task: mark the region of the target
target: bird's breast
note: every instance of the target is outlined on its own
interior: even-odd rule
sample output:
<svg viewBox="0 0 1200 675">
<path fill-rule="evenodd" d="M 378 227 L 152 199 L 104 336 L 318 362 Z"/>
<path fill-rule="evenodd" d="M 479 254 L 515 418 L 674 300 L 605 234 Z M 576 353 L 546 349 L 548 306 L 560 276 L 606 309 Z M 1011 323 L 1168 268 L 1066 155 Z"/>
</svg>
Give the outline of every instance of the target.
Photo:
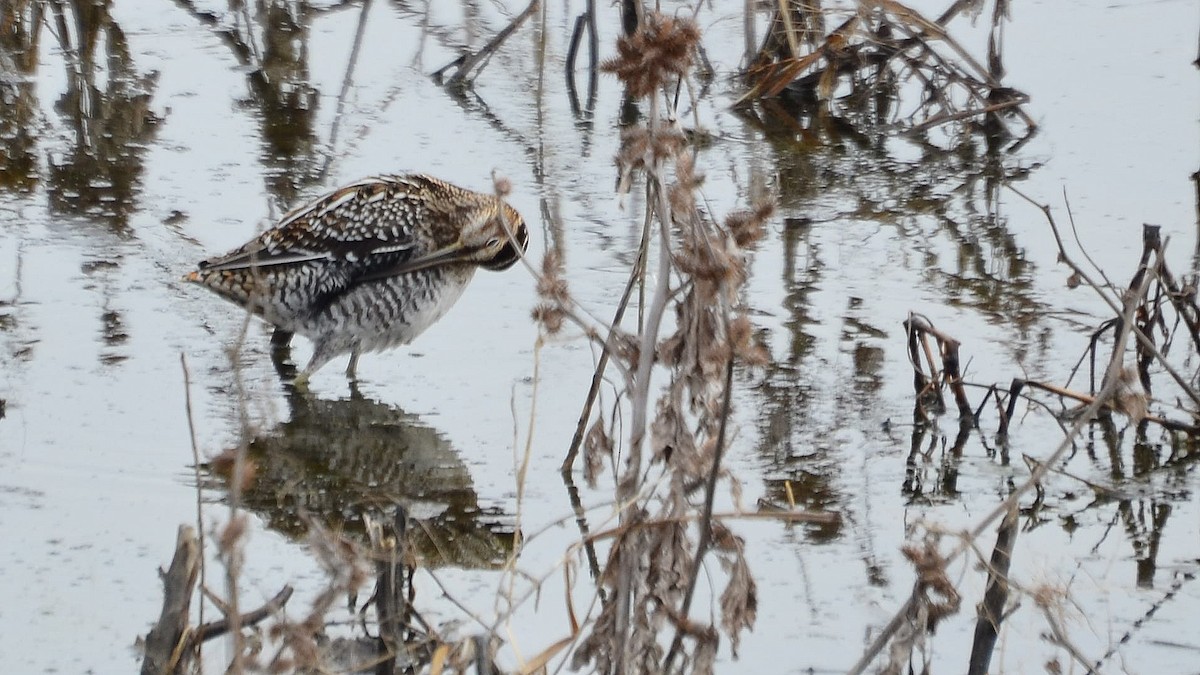
<svg viewBox="0 0 1200 675">
<path fill-rule="evenodd" d="M 298 332 L 316 339 L 338 336 L 349 344 L 357 345 L 360 351 L 374 351 L 409 343 L 444 315 L 461 296 L 474 274 L 474 267 L 470 265 L 452 265 L 432 268 L 401 275 L 361 283 L 334 298 L 324 307 L 315 312 L 298 326 Z"/>
</svg>

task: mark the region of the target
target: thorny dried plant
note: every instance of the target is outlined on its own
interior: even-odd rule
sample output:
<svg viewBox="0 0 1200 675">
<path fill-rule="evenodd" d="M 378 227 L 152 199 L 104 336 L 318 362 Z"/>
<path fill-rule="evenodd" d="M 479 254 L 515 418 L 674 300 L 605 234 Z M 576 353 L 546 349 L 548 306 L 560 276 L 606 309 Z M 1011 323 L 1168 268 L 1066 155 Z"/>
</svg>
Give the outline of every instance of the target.
<svg viewBox="0 0 1200 675">
<path fill-rule="evenodd" d="M 629 95 L 648 104 L 647 122 L 624 129 L 617 159 L 619 193 L 645 185 L 647 212 L 641 252 L 632 272 L 647 289 L 635 333 L 615 326 L 602 343 L 625 377 L 626 390 L 589 427 L 584 444 L 584 475 L 591 484 L 607 465 L 614 469 L 619 524 L 599 580 L 605 589 L 599 613 L 586 624 L 569 660 L 575 669 L 590 665 L 595 672 L 711 672 L 719 649 L 719 629 L 689 612 L 701 567 L 709 557 L 718 560 L 726 575 L 724 588 L 710 591 L 719 608 L 719 625 L 736 649 L 741 633 L 755 624 L 758 591 L 740 538 L 711 515 L 717 480 L 727 478 L 736 501 L 739 487 L 720 465 L 730 438 L 731 385 L 733 364 L 760 365 L 768 358 L 740 301 L 749 252 L 763 235 L 774 204 L 759 194 L 747 210 L 734 212 L 720 224 L 700 207 L 703 179 L 687 137 L 670 108 L 670 92 L 684 85 L 699 45 L 700 31 L 690 18 L 649 13 L 636 33 L 619 41 L 618 56 L 603 65 L 621 79 Z M 564 320 L 577 317 L 562 274 L 561 261 L 553 251 L 544 260 L 538 286 L 541 302 L 533 313 L 547 334 L 558 333 Z M 618 444 L 610 421 L 619 418 L 628 437 Z M 622 463 L 611 463 L 616 448 L 623 453 Z"/>
<path fill-rule="evenodd" d="M 910 543 L 902 547 L 902 553 L 912 564 L 917 572 L 917 584 L 925 620 L 924 629 L 933 632 L 942 619 L 957 612 L 961 605 L 961 596 L 947 575 L 946 570 L 947 561 L 939 550 L 939 538 L 936 533 L 928 533 L 922 541 Z"/>
<path fill-rule="evenodd" d="M 532 316 L 551 336 L 561 332 L 565 317 L 565 307 L 569 306 L 570 298 L 567 283 L 563 275 L 563 265 L 557 251 L 551 249 L 543 259 L 541 278 L 538 279 L 537 292 L 543 300 L 533 309 Z"/>
</svg>

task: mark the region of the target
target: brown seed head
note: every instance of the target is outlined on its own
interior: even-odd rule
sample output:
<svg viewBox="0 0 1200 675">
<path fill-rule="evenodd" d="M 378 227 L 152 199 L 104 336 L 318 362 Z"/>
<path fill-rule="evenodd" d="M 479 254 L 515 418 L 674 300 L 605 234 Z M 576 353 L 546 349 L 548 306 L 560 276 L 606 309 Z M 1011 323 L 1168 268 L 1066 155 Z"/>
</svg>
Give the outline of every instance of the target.
<svg viewBox="0 0 1200 675">
<path fill-rule="evenodd" d="M 564 306 L 570 302 L 570 297 L 567 282 L 562 276 L 562 268 L 561 259 L 557 252 L 552 249 L 543 257 L 542 274 L 538 280 L 537 289 L 538 294 L 549 303 Z"/>
<path fill-rule="evenodd" d="M 548 334 L 552 335 L 556 334 L 562 329 L 565 318 L 565 313 L 559 306 L 549 303 L 540 303 L 533 309 L 531 314 L 533 319 L 542 325 Z"/>
<path fill-rule="evenodd" d="M 506 197 L 512 193 L 512 183 L 508 178 L 497 174 L 493 176 L 494 189 L 498 197 Z"/>
<path fill-rule="evenodd" d="M 765 225 L 774 212 L 774 204 L 766 199 L 753 205 L 751 209 L 731 212 L 726 218 L 725 224 L 740 249 L 746 249 L 755 246 L 765 233 Z"/>
<path fill-rule="evenodd" d="M 645 97 L 653 94 L 657 88 L 670 82 L 671 78 L 684 76 L 691 67 L 700 36 L 699 29 L 691 18 L 682 18 L 653 13 L 648 14 L 636 34 L 618 39 L 617 46 L 618 56 L 602 64 L 602 70 L 615 74 L 624 82 L 630 94 L 636 97 Z"/>
</svg>

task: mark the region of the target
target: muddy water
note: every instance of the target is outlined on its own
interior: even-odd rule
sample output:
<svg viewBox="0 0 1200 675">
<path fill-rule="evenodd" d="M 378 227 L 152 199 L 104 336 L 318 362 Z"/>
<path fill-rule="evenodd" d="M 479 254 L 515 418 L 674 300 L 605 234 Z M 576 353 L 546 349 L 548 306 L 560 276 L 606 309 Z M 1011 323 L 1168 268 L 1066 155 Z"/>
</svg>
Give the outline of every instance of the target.
<svg viewBox="0 0 1200 675">
<path fill-rule="evenodd" d="M 285 581 L 311 593 L 323 578 L 300 544 L 300 507 L 353 529 L 365 508 L 393 497 L 409 505 L 431 533 L 431 568 L 448 590 L 488 621 L 497 613 L 498 560 L 511 549 L 514 528 L 529 534 L 520 569 L 553 579 L 542 599 L 560 597 L 555 568 L 578 535 L 558 468 L 591 372 L 594 353 L 576 336 L 535 349 L 532 282 L 519 271 L 481 275 L 453 311 L 409 349 L 363 357 L 354 391 L 333 364 L 314 378 L 310 399 L 288 395 L 270 363 L 265 329 L 252 321 L 231 365 L 245 317 L 211 295 L 177 282 L 196 260 L 239 244 L 295 201 L 371 173 L 418 169 L 485 191 L 493 169 L 513 180 L 513 203 L 532 225 L 535 259 L 553 237 L 561 240 L 575 297 L 603 317 L 620 292 L 641 223 L 636 196 L 623 206 L 612 194 L 621 94 L 614 80 L 602 78 L 591 119 L 573 117 L 560 73 L 571 16 L 558 4 L 495 56 L 470 95 L 456 99 L 427 78 L 464 44 L 479 45 L 504 22 L 490 2 L 466 12 L 446 2 L 426 16 L 403 3 L 371 2 L 253 18 L 260 53 L 273 86 L 253 78 L 241 48 L 209 24 L 206 6 L 118 4 L 97 48 L 93 96 L 85 98 L 52 35 L 44 31 L 37 63 L 5 75 L 0 244 L 0 658 L 16 672 L 128 672 L 138 661 L 131 644 L 159 612 L 156 567 L 166 563 L 178 524 L 196 521 L 197 493 L 181 357 L 186 360 L 198 452 L 209 458 L 245 439 L 261 461 L 268 488 L 246 495 L 255 517 L 241 590 L 248 603 L 272 596 Z M 1022 419 L 1002 449 L 986 427 L 953 452 L 956 427 L 913 429 L 911 379 L 900 323 L 911 309 L 962 339 L 970 381 L 1006 383 L 1017 375 L 1063 381 L 1105 308 L 1086 291 L 1068 291 L 1042 214 L 1007 192 L 990 218 L 980 157 L 931 153 L 902 138 L 805 137 L 729 112 L 742 39 L 739 8 L 701 11 L 706 47 L 719 73 L 695 112 L 715 138 L 701 156 L 710 208 L 720 214 L 741 203 L 751 176 L 766 176 L 782 207 L 754 263 L 749 298 L 773 351 L 769 368 L 739 375 L 737 433 L 728 462 L 743 486 L 742 506 L 783 498 L 788 483 L 800 504 L 842 514 L 838 527 L 740 522 L 760 586 L 759 622 L 726 672 L 823 672 L 844 670 L 905 599 L 914 577 L 898 550 L 915 523 L 967 528 L 1027 473 L 1019 455 L 1046 456 L 1061 438 L 1054 422 L 1039 412 Z M 1024 192 L 1058 206 L 1065 187 L 1087 252 L 1120 283 L 1134 270 L 1143 222 L 1162 224 L 1176 272 L 1192 271 L 1196 237 L 1195 188 L 1188 177 L 1200 164 L 1195 52 L 1198 11 L 1190 1 L 1113 6 L 1046 2 L 1017 5 L 1004 37 L 1008 83 L 1028 93 L 1041 133 L 1002 164 Z M 1120 498 L 1098 501 L 1081 481 L 1055 480 L 1040 511 L 1027 513 L 1013 568 L 1020 583 L 1068 591 L 1059 619 L 1082 654 L 1098 659 L 1131 630 L 1120 664 L 1152 672 L 1194 672 L 1198 642 L 1178 629 L 1198 608 L 1195 466 L 1157 434 L 1135 445 L 1132 429 L 1111 443 L 1096 429 L 1065 468 L 1074 475 L 1115 488 Z M 1026 673 L 1067 655 L 1040 638 L 1048 624 L 1028 597 L 1009 623 L 992 669 Z M 959 565 L 964 612 L 941 627 L 931 649 L 943 672 L 962 671 L 983 576 L 970 565 Z M 524 605 L 510 624 L 516 649 L 528 656 L 563 636 L 561 601 Z M 220 483 L 202 476 L 199 500 L 207 528 L 229 518 Z M 513 454 L 531 434 L 532 469 L 518 506 Z M 426 579 L 427 618 L 447 622 L 462 617 Z M 598 528 L 611 512 L 604 489 L 582 493 Z M 562 231 L 540 216 L 543 199 L 558 211 Z M 982 28 L 964 28 L 963 42 L 982 46 Z"/>
</svg>

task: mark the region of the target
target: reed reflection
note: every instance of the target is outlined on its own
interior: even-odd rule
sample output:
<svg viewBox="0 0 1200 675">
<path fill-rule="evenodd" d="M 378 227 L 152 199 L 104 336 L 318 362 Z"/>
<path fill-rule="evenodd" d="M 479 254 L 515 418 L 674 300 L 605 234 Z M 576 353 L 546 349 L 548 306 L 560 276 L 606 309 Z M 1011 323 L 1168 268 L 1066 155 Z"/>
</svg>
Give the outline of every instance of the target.
<svg viewBox="0 0 1200 675">
<path fill-rule="evenodd" d="M 34 77 L 38 60 L 38 44 L 42 21 L 42 5 L 37 2 L 23 4 L 18 2 L 0 10 L 0 72 L 7 75 L 0 78 L 0 189 L 28 192 L 36 185 L 38 174 L 38 154 L 36 150 L 35 121 L 37 113 L 37 101 Z"/>
<path fill-rule="evenodd" d="M 323 14 L 353 7 L 352 3 L 339 3 L 332 7 L 315 7 L 307 2 L 283 2 L 277 1 L 232 5 L 228 12 L 220 12 L 200 7 L 189 0 L 176 0 L 176 4 L 216 35 L 244 69 L 250 96 L 242 105 L 258 112 L 262 142 L 261 161 L 267 172 L 267 189 L 282 205 L 293 204 L 311 187 L 320 183 L 323 157 L 317 153 L 318 137 L 314 128 L 320 91 L 311 83 L 309 38 L 313 21 Z"/>
<path fill-rule="evenodd" d="M 0 166 L 0 186 L 29 192 L 42 179 L 36 157 L 44 152 L 49 158 L 46 177 L 50 208 L 57 213 L 86 215 L 104 221 L 117 232 L 125 231 L 129 214 L 136 208 L 136 193 L 143 170 L 143 154 L 160 120 L 150 108 L 157 76 L 138 71 L 124 32 L 111 15 L 111 1 L 15 2 L 0 11 L 0 56 L 10 77 L 0 78 L 0 98 L 4 103 L 0 117 L 0 144 L 5 160 Z M 45 148 L 52 138 L 38 136 L 49 128 L 39 122 L 40 109 L 35 85 L 41 55 L 43 31 L 55 40 L 54 52 L 65 71 L 65 87 L 53 105 L 67 132 L 67 147 Z"/>
<path fill-rule="evenodd" d="M 73 133 L 73 142 L 66 152 L 50 160 L 47 190 L 52 211 L 87 215 L 105 221 L 117 232 L 124 231 L 130 214 L 136 209 L 136 193 L 144 167 L 143 153 L 154 135 L 159 119 L 150 107 L 157 80 L 156 74 L 140 75 L 135 65 L 124 32 L 110 14 L 111 0 L 100 2 L 51 3 L 55 36 L 64 55 L 63 64 L 66 71 L 66 89 L 54 105 Z"/>
<path fill-rule="evenodd" d="M 765 135 L 777 163 L 781 209 L 824 220 L 853 219 L 877 222 L 882 227 L 894 227 L 923 257 L 933 287 L 941 289 L 949 303 L 1017 320 L 1022 327 L 1047 308 L 1032 294 L 1033 268 L 1009 228 L 1000 207 L 999 192 L 1003 184 L 1021 181 L 1032 170 L 1017 158 L 993 148 L 986 138 L 967 136 L 950 151 L 915 139 L 896 138 L 882 129 L 865 131 L 846 120 L 773 101 L 740 111 L 749 125 Z M 949 243 L 952 257 L 939 253 Z"/>
<path fill-rule="evenodd" d="M 948 150 L 916 138 L 899 137 L 883 123 L 886 117 L 852 110 L 846 117 L 833 114 L 813 102 L 783 96 L 759 101 L 738 111 L 748 126 L 762 135 L 769 145 L 783 220 L 782 238 L 783 304 L 777 311 L 782 314 L 783 348 L 756 390 L 762 399 L 760 452 L 772 460 L 767 485 L 769 500 L 831 510 L 845 508 L 844 453 L 826 450 L 842 444 L 836 437 L 842 418 L 875 420 L 888 402 L 883 398 L 887 355 L 903 345 L 902 328 L 879 323 L 877 298 L 847 293 L 830 315 L 829 296 L 837 303 L 835 273 L 846 275 L 827 254 L 845 221 L 893 232 L 899 261 L 917 275 L 923 288 L 942 296 L 947 304 L 975 312 L 1014 329 L 1013 350 L 1022 355 L 1044 351 L 1044 321 L 1049 312 L 1033 290 L 1034 271 L 1000 209 L 999 191 L 1006 182 L 1022 180 L 1029 170 L 985 135 L 965 135 Z M 941 438 L 937 431 L 918 424 L 911 439 L 908 468 L 900 489 L 912 500 L 958 499 L 958 464 L 968 435 L 961 428 L 932 481 L 926 481 L 926 457 L 920 447 Z M 833 320 L 838 327 L 838 346 L 821 345 L 819 325 Z M 897 436 L 889 442 L 902 453 L 905 441 Z M 815 538 L 836 537 L 837 531 L 815 532 Z M 879 271 L 863 269 L 848 274 L 875 275 Z M 873 437 L 874 424 L 861 430 Z"/>
</svg>

